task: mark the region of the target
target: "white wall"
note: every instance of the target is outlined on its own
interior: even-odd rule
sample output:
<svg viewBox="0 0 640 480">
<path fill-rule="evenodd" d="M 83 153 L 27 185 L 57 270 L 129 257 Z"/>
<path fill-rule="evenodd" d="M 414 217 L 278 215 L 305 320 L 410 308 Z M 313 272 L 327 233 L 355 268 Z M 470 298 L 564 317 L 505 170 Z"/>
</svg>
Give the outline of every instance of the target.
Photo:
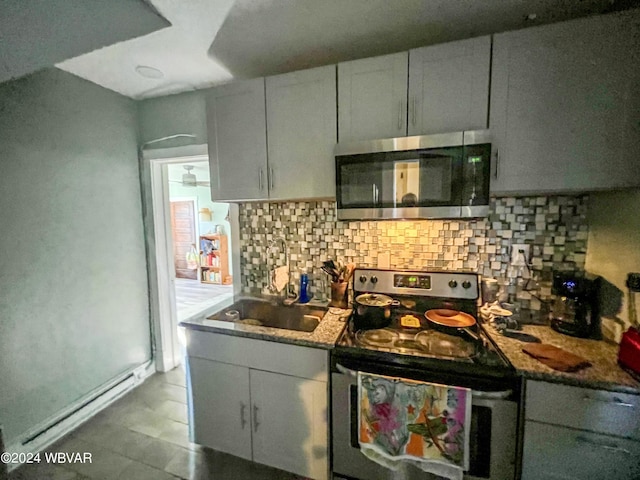
<svg viewBox="0 0 640 480">
<path fill-rule="evenodd" d="M 629 327 L 628 310 L 628 292 L 625 284 L 628 272 L 640 272 L 640 189 L 626 191 L 595 193 L 590 196 L 590 205 L 588 218 L 589 226 L 589 235 L 586 262 L 586 270 L 591 273 L 602 276 L 604 280 L 603 303 L 604 313 L 603 328 L 611 330 L 614 340 L 619 341 L 621 333 Z"/>
<path fill-rule="evenodd" d="M 46 70 L 0 87 L 0 317 L 0 423 L 4 424 L 7 445 L 22 439 L 26 431 L 47 423 L 48 419 L 113 378 L 149 360 L 151 355 L 146 270 L 137 151 L 137 129 L 136 108 L 133 101 L 59 70 Z"/>
</svg>

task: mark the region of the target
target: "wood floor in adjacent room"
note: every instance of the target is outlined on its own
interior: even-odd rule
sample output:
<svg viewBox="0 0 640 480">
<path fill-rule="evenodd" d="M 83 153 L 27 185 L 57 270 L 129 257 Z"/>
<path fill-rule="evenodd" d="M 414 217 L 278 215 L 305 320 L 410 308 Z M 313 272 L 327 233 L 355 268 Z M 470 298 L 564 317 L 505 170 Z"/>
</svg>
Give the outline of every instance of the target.
<svg viewBox="0 0 640 480">
<path fill-rule="evenodd" d="M 217 285 L 200 283 L 198 280 L 194 280 L 181 278 L 176 278 L 175 281 L 176 306 L 178 322 L 191 318 L 197 315 L 208 313 L 214 313 L 213 307 L 222 301 L 233 297 L 233 285 Z"/>
<path fill-rule="evenodd" d="M 79 479 L 136 480 L 173 480 L 177 479 L 202 480 L 242 480 L 246 479 L 267 480 L 292 480 L 301 478 L 291 474 L 198 446 L 188 441 L 185 375 L 181 366 L 170 372 L 154 374 L 141 385 L 48 449 L 52 452 L 91 452 L 92 463 L 76 463 L 63 466 L 45 463 L 25 465 L 10 474 L 10 480 L 75 480 Z"/>
</svg>

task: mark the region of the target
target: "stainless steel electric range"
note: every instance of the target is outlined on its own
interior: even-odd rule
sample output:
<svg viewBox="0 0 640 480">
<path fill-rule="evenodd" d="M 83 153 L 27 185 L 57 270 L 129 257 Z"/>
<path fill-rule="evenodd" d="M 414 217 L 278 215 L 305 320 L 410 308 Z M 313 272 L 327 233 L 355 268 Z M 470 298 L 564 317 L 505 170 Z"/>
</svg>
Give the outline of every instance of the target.
<svg viewBox="0 0 640 480">
<path fill-rule="evenodd" d="M 477 274 L 467 273 L 357 269 L 354 275 L 354 309 L 344 332 L 332 353 L 332 470 L 335 477 L 375 480 L 388 478 L 389 472 L 360 453 L 358 443 L 357 386 L 356 375 L 358 371 L 470 388 L 473 392 L 470 438 L 470 469 L 465 474 L 466 479 L 512 479 L 515 474 L 517 424 L 520 383 L 513 369 L 476 320 L 478 316 L 479 280 Z M 408 478 L 425 479 L 425 473 L 416 469 Z"/>
</svg>

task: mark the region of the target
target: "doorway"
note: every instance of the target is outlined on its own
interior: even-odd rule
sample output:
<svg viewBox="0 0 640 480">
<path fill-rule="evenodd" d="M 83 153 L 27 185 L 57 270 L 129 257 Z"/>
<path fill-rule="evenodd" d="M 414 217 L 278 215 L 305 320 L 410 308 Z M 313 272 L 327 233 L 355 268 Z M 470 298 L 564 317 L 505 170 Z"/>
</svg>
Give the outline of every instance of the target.
<svg viewBox="0 0 640 480">
<path fill-rule="evenodd" d="M 171 238 L 173 243 L 173 261 L 175 274 L 174 289 L 176 300 L 176 313 L 178 322 L 184 321 L 207 312 L 222 299 L 233 296 L 233 271 L 231 264 L 228 233 L 230 229 L 228 216 L 230 204 L 212 202 L 210 190 L 210 176 L 208 160 L 193 158 L 188 160 L 178 159 L 166 164 L 169 193 Z M 208 258 L 214 244 L 216 245 L 215 258 Z"/>
<path fill-rule="evenodd" d="M 168 371 L 181 363 L 184 352 L 184 341 L 179 322 L 193 320 L 198 321 L 232 303 L 234 294 L 240 292 L 239 263 L 239 234 L 238 209 L 236 205 L 212 202 L 210 194 L 208 160 L 206 145 L 194 145 L 186 147 L 146 150 L 142 151 L 141 162 L 145 223 L 149 268 L 149 287 L 150 305 L 157 371 Z M 192 202 L 193 208 L 182 209 L 182 215 L 193 215 L 194 231 L 186 235 L 192 237 L 198 252 L 198 264 L 193 268 L 186 267 L 195 272 L 195 278 L 179 278 L 176 269 L 176 256 L 187 257 L 179 251 L 174 255 L 174 238 L 171 219 L 172 206 L 173 202 Z M 200 266 L 203 261 L 199 254 L 199 241 L 203 235 L 222 233 L 228 237 L 228 272 L 225 284 L 214 284 L 202 282 L 202 272 L 209 270 Z M 174 221 L 174 227 L 180 227 L 180 222 Z M 179 217 L 174 208 L 174 220 Z"/>
</svg>

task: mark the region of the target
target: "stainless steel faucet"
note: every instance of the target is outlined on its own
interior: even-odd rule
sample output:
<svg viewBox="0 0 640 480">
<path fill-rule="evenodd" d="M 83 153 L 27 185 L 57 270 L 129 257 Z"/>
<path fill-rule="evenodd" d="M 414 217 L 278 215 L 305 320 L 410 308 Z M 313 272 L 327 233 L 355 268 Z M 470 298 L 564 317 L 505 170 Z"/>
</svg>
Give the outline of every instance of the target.
<svg viewBox="0 0 640 480">
<path fill-rule="evenodd" d="M 291 270 L 289 252 L 288 246 L 285 238 L 281 236 L 277 236 L 270 240 L 268 246 L 268 254 L 275 248 L 280 244 L 281 248 L 285 255 L 285 263 L 288 271 L 287 284 L 284 290 L 284 298 L 288 297 L 291 280 Z M 275 276 L 272 270 L 269 269 L 270 283 L 267 289 L 273 294 L 277 294 L 275 283 Z"/>
</svg>

